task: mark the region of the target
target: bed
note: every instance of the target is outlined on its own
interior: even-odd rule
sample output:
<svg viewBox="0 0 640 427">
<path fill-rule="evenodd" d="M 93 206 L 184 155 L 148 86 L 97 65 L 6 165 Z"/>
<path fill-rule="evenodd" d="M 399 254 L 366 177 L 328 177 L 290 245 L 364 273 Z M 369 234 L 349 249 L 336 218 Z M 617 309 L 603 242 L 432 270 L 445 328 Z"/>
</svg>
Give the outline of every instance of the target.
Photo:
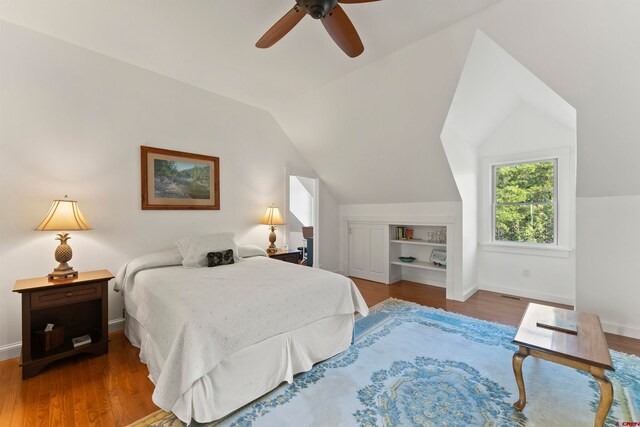
<svg viewBox="0 0 640 427">
<path fill-rule="evenodd" d="M 203 423 L 219 419 L 268 392 L 284 381 L 291 382 L 296 373 L 310 370 L 314 363 L 327 359 L 347 349 L 351 345 L 354 323 L 354 312 L 368 315 L 367 305 L 352 280 L 338 274 L 258 256 L 237 259 L 235 263 L 211 268 L 183 268 L 183 255 L 176 248 L 136 258 L 121 269 L 116 280 L 116 289 L 124 293 L 126 312 L 125 334 L 132 344 L 140 348 L 140 360 L 148 366 L 150 378 L 155 385 L 152 401 L 161 408 L 172 412 L 187 425 L 192 419 Z"/>
</svg>

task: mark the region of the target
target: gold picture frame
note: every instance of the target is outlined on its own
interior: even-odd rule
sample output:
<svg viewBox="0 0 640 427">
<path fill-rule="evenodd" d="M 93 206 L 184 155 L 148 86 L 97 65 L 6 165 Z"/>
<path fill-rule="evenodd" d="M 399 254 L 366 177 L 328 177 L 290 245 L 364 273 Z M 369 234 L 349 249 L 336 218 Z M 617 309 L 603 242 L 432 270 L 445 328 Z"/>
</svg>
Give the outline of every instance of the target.
<svg viewBox="0 0 640 427">
<path fill-rule="evenodd" d="M 141 145 L 141 194 L 143 210 L 220 210 L 220 203 L 219 157 L 217 157 L 151 147 Z"/>
</svg>

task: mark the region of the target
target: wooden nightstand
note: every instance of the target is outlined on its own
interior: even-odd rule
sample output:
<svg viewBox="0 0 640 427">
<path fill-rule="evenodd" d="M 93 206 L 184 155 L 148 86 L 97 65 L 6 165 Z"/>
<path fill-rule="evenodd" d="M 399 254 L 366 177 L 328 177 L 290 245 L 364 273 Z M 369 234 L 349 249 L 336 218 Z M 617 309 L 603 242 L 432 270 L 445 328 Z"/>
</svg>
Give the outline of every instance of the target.
<svg viewBox="0 0 640 427">
<path fill-rule="evenodd" d="M 107 270 L 79 273 L 78 277 L 52 281 L 45 277 L 20 280 L 16 281 L 13 291 L 22 294 L 22 352 L 21 363 L 23 380 L 36 375 L 51 362 L 81 353 L 104 354 L 108 353 L 108 299 L 107 282 L 115 276 Z M 56 340 L 47 340 L 43 331 L 48 322 L 58 327 Z M 90 335 L 92 342 L 74 349 L 71 339 L 86 334 Z M 50 343 L 59 340 L 62 344 L 51 348 Z"/>
<path fill-rule="evenodd" d="M 278 250 L 277 252 L 268 254 L 270 258 L 278 259 L 283 261 L 292 263 L 299 264 L 300 260 L 300 251 L 290 251 Z"/>
</svg>

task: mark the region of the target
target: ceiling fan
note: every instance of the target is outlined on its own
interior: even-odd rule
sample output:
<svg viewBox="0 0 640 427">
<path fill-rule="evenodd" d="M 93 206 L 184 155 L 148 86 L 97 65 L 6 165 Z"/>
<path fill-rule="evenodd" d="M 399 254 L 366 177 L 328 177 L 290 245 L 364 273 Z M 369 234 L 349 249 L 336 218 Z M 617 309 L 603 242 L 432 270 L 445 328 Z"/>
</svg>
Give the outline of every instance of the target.
<svg viewBox="0 0 640 427">
<path fill-rule="evenodd" d="M 272 46 L 287 34 L 307 14 L 314 18 L 320 20 L 329 34 L 338 46 L 350 57 L 356 57 L 364 51 L 362 42 L 355 28 L 339 3 L 345 4 L 374 2 L 379 0 L 296 0 L 296 5 L 288 12 L 261 37 L 255 45 L 259 48 L 267 48 Z"/>
</svg>

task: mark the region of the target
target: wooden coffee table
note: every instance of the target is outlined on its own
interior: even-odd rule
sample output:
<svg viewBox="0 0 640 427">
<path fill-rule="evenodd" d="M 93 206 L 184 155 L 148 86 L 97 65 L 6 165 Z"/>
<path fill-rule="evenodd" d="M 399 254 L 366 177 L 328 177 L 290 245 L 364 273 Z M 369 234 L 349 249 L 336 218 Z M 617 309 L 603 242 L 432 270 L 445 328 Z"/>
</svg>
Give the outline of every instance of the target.
<svg viewBox="0 0 640 427">
<path fill-rule="evenodd" d="M 520 347 L 513 357 L 513 368 L 519 392 L 519 400 L 513 405 L 519 412 L 524 409 L 526 402 L 526 395 L 522 372 L 522 364 L 525 358 L 529 355 L 590 373 L 599 384 L 601 394 L 594 425 L 598 427 L 602 426 L 611 406 L 613 399 L 613 389 L 610 381 L 605 375 L 605 370 L 614 370 L 613 364 L 605 336 L 598 315 L 577 312 L 538 304 L 530 303 L 522 319 L 513 342 Z M 577 326 L 577 334 L 569 333 L 537 326 L 537 322 L 545 320 L 574 322 Z"/>
</svg>

